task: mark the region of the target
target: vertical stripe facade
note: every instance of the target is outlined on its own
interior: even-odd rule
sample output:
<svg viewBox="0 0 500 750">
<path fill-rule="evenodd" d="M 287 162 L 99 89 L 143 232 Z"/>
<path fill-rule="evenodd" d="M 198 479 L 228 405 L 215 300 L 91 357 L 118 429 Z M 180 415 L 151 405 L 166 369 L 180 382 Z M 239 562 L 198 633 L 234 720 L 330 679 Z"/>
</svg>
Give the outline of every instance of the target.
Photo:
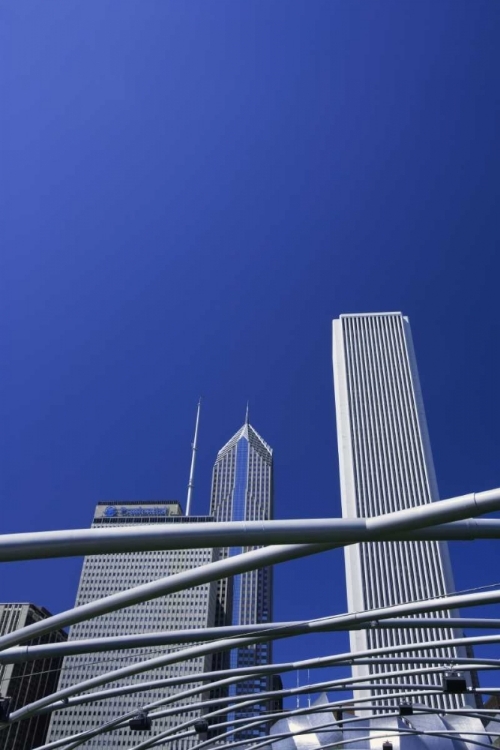
<svg viewBox="0 0 500 750">
<path fill-rule="evenodd" d="M 334 371 L 343 517 L 369 517 L 427 504 L 438 499 L 438 494 L 409 323 L 400 313 L 361 315 L 345 315 L 334 321 Z M 385 542 L 356 545 L 345 549 L 349 610 L 359 611 L 441 596 L 454 591 L 447 545 L 441 542 Z M 351 633 L 351 649 L 355 651 L 429 641 L 438 642 L 458 634 L 456 630 L 431 628 L 421 629 L 373 629 Z M 438 695 L 418 698 L 437 708 L 463 706 L 463 697 Z M 436 675 L 412 675 L 402 681 L 429 689 L 436 684 Z M 458 654 L 455 648 L 437 648 L 418 653 L 422 656 L 447 656 L 451 663 Z M 354 668 L 356 676 L 382 674 L 387 670 L 382 664 Z M 355 693 L 357 698 L 368 697 L 371 691 L 361 690 Z M 450 617 L 450 612 L 438 611 L 434 617 Z"/>
</svg>

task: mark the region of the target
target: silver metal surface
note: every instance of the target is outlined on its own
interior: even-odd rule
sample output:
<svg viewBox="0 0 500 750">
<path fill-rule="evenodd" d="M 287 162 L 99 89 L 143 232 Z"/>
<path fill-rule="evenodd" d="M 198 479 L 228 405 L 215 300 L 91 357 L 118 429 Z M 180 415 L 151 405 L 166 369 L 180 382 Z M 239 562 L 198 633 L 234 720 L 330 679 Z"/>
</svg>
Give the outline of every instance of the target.
<svg viewBox="0 0 500 750">
<path fill-rule="evenodd" d="M 41 634 L 144 601 L 239 573 L 317 553 L 337 545 L 284 545 L 255 550 L 213 563 L 127 590 L 69 610 L 37 623 L 0 637 L 0 649 L 21 643 Z M 424 507 L 413 508 L 364 520 L 372 534 L 372 539 L 376 540 L 381 529 L 395 534 L 413 528 L 421 528 L 438 523 L 464 518 L 500 508 L 500 488 L 486 492 L 468 495 L 430 504 Z"/>
<path fill-rule="evenodd" d="M 0 562 L 126 552 L 207 547 L 247 546 L 292 544 L 353 544 L 366 541 L 396 541 L 390 524 L 379 526 L 372 523 L 375 519 L 362 519 L 325 518 L 296 520 L 256 521 L 178 524 L 160 528 L 133 529 L 129 528 L 85 529 L 23 533 L 0 535 Z M 437 519 L 428 523 L 402 528 L 397 534 L 397 541 L 442 540 L 469 540 L 500 537 L 500 519 L 471 519 L 448 522 Z M 477 515 L 498 509 L 497 494 L 500 490 L 463 496 L 470 502 L 479 501 Z M 483 496 L 490 492 L 494 493 L 493 498 L 485 498 L 486 504 L 482 505 Z M 451 499 L 462 502 L 462 498 Z"/>
</svg>

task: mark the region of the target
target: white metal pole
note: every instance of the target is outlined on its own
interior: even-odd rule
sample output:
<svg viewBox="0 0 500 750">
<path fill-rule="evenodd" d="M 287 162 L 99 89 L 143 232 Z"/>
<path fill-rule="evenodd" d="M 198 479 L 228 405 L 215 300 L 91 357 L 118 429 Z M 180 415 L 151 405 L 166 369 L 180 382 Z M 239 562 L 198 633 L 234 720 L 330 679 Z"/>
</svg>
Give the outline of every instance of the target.
<svg viewBox="0 0 500 750">
<path fill-rule="evenodd" d="M 375 519 L 386 519 L 397 514 L 368 518 L 335 518 L 265 521 L 235 521 L 211 523 L 204 522 L 160 524 L 150 528 L 127 527 L 80 529 L 0 535 L 0 562 L 9 562 L 22 560 L 172 549 L 239 546 L 258 546 L 288 544 L 349 544 L 374 541 L 467 540 L 500 537 L 500 519 L 472 519 L 444 522 L 437 517 L 431 521 L 420 517 L 420 511 L 432 510 L 444 503 L 473 501 L 474 494 L 463 498 L 454 498 L 399 512 L 412 514 L 410 525 L 401 525 L 401 530 L 392 529 L 390 522 L 379 525 Z M 480 502 L 485 495 L 486 504 L 470 512 L 471 504 L 467 505 L 461 516 L 480 514 L 500 509 L 500 490 L 495 490 L 496 502 L 489 492 L 474 495 Z M 397 521 L 401 523 L 405 519 L 400 517 Z"/>
<path fill-rule="evenodd" d="M 188 487 L 186 507 L 186 516 L 189 517 L 191 513 L 191 507 L 194 482 L 194 474 L 198 440 L 198 432 L 201 403 L 201 396 L 198 402 L 194 438 L 192 445 L 192 454 Z"/>
<path fill-rule="evenodd" d="M 247 552 L 163 578 L 87 603 L 6 634 L 0 637 L 0 650 L 19 644 L 36 636 L 138 603 L 237 574 L 325 551 L 344 544 L 320 544 L 271 546 Z M 500 508 L 500 488 L 490 491 L 468 495 L 380 516 L 364 519 L 371 541 L 377 541 L 385 531 L 398 540 L 398 532 L 431 526 L 436 523 L 458 520 Z"/>
<path fill-rule="evenodd" d="M 112 650 L 124 650 L 136 648 L 151 648 L 164 645 L 194 643 L 244 635 L 252 636 L 267 632 L 273 640 L 273 631 L 286 628 L 289 635 L 298 634 L 305 634 L 310 630 L 309 625 L 315 621 L 313 620 L 265 623 L 173 631 L 160 631 L 147 634 L 137 634 L 73 640 L 60 643 L 13 647 L 0 651 L 0 664 L 22 663 L 38 659 L 59 657 L 88 653 L 97 653 Z M 412 617 L 410 621 L 405 617 L 388 617 L 384 620 L 378 613 L 376 622 L 371 627 L 390 629 L 395 628 L 402 629 L 427 628 L 448 629 L 459 628 L 500 629 L 500 619 L 452 617 Z M 347 631 L 366 628 L 366 621 L 356 623 L 352 620 L 343 621 L 344 615 L 333 615 L 329 618 L 323 618 L 322 632 Z M 475 598 L 469 603 L 462 601 L 460 607 L 477 606 L 482 603 L 498 603 L 500 599 L 500 590 L 494 598 L 488 596 L 485 602 Z M 486 592 L 490 595 L 495 592 Z"/>
</svg>

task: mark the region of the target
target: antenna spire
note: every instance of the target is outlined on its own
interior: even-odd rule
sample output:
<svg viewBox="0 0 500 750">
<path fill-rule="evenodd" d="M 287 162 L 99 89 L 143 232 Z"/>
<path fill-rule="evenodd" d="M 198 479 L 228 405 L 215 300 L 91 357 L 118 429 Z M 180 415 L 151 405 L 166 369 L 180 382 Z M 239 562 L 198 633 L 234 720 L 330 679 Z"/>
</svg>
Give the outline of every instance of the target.
<svg viewBox="0 0 500 750">
<path fill-rule="evenodd" d="M 199 420 L 201 405 L 201 396 L 198 402 L 194 438 L 192 445 L 192 454 L 188 487 L 186 507 L 186 516 L 190 516 L 192 497 L 194 482 L 194 473 L 197 449 Z"/>
<path fill-rule="evenodd" d="M 245 424 L 249 425 L 249 401 L 247 401 L 245 419 Z"/>
</svg>

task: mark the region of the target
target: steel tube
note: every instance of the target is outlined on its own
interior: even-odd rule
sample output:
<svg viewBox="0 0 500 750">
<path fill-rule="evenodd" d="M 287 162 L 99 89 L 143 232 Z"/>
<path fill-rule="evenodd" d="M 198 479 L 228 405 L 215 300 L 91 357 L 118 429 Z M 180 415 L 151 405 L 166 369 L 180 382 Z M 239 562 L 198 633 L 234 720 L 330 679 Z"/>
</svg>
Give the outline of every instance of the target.
<svg viewBox="0 0 500 750">
<path fill-rule="evenodd" d="M 20 708 L 11 715 L 11 720 L 17 720 L 33 714 L 39 709 L 51 704 L 56 700 L 63 699 L 98 686 L 126 677 L 155 669 L 179 661 L 184 661 L 194 657 L 258 642 L 265 640 L 266 636 L 257 636 L 223 640 L 200 645 L 174 652 L 108 672 L 68 687 Z M 361 657 L 391 654 L 401 652 L 416 652 L 436 647 L 435 641 L 416 644 L 408 644 L 356 652 Z M 500 635 L 490 635 L 464 638 L 453 638 L 444 640 L 439 643 L 440 648 L 451 646 L 495 643 L 500 642 Z M 328 658 L 331 665 L 353 659 L 353 653 L 347 653 Z M 289 634 L 285 632 L 281 637 L 285 637 Z"/>
<path fill-rule="evenodd" d="M 343 518 L 203 523 L 182 524 L 173 523 L 145 529 L 138 527 L 100 528 L 11 534 L 0 536 L 0 562 L 20 560 L 140 551 L 211 547 L 248 546 L 264 546 L 272 544 L 343 544 L 374 540 L 392 540 L 393 531 L 406 540 L 430 539 L 453 539 L 498 538 L 500 534 L 500 520 L 490 519 L 475 521 L 453 519 L 468 519 L 487 512 L 500 509 L 500 489 L 466 495 L 370 518 L 347 519 Z M 430 510 L 432 519 L 426 520 Z"/>
<path fill-rule="evenodd" d="M 83 529 L 12 534 L 0 536 L 0 562 L 126 552 L 230 546 L 262 546 L 295 543 L 301 544 L 316 543 L 326 544 L 345 543 L 354 543 L 373 540 L 373 530 L 365 524 L 365 519 L 303 519 L 305 520 L 270 521 L 220 522 L 214 525 L 202 523 L 182 524 L 167 526 L 168 531 L 157 527 L 149 529 L 114 528 L 110 529 Z M 433 525 L 422 529 L 409 530 L 398 533 L 397 540 L 411 541 L 434 540 L 468 540 L 500 538 L 500 519 L 473 519 Z M 394 541 L 393 531 L 381 530 L 376 537 L 376 541 Z"/>
<path fill-rule="evenodd" d="M 329 632 L 337 630 L 350 630 L 371 627 L 383 627 L 388 621 L 391 627 L 415 627 L 416 618 L 410 621 L 409 616 L 423 612 L 469 607 L 500 602 L 500 588 L 493 591 L 486 591 L 469 594 L 456 594 L 452 596 L 397 605 L 364 612 L 331 616 L 317 619 L 286 623 L 268 624 L 243 628 L 234 627 L 215 629 L 224 637 L 238 635 L 263 636 L 261 640 L 267 640 L 316 632 Z M 12 663 L 52 656 L 61 656 L 71 654 L 90 653 L 94 651 L 115 650 L 125 647 L 134 648 L 178 642 L 173 640 L 173 633 L 120 636 L 108 638 L 95 638 L 34 646 L 21 646 L 0 651 L 0 663 Z M 453 628 L 453 620 L 458 618 L 422 618 L 422 622 L 434 626 L 437 621 L 444 623 L 443 627 Z M 204 640 L 197 635 L 201 631 L 183 631 L 182 638 L 186 634 L 185 642 Z M 405 617 L 401 621 L 397 617 Z"/>
<path fill-rule="evenodd" d="M 72 609 L 4 635 L 0 637 L 0 650 L 54 630 L 154 598 L 236 574 L 317 553 L 336 546 L 331 545 L 293 545 L 273 546 L 244 553 L 120 592 Z M 373 540 L 378 540 L 381 531 L 389 531 L 394 534 L 416 528 L 421 528 L 438 523 L 465 518 L 500 507 L 500 488 L 486 492 L 450 499 L 367 519 L 364 521 L 373 534 Z"/>
<path fill-rule="evenodd" d="M 231 670 L 221 670 L 213 672 L 202 672 L 185 676 L 145 682 L 135 683 L 115 688 L 83 694 L 57 701 L 41 709 L 35 713 L 43 713 L 92 702 L 104 700 L 120 695 L 129 695 L 135 692 L 145 692 L 149 690 L 194 682 L 210 682 L 202 690 L 210 689 L 221 683 L 208 681 L 215 679 L 228 678 L 227 684 L 244 680 L 253 675 L 261 675 L 273 673 L 283 673 L 306 668 L 310 669 L 349 665 L 353 663 L 367 664 L 402 665 L 406 664 L 441 665 L 449 666 L 449 657 L 395 657 L 371 659 L 365 658 L 357 659 L 350 656 L 343 662 L 337 662 L 333 666 L 331 662 L 335 657 L 319 657 L 297 662 L 292 662 Z M 500 660 L 492 659 L 479 660 L 459 656 L 454 662 L 469 670 L 490 669 L 500 669 Z M 340 682 L 346 684 L 354 678 L 343 678 Z"/>
<path fill-rule="evenodd" d="M 231 697 L 226 701 L 233 701 L 233 705 L 205 714 L 205 719 L 225 714 L 233 709 L 252 706 L 261 701 L 263 697 L 274 695 L 293 695 L 300 693 L 316 692 L 322 687 L 326 687 L 330 683 L 320 683 L 312 687 L 292 688 L 256 695 L 252 693 L 249 699 L 245 696 Z M 91 738 L 120 727 L 131 715 L 135 715 L 136 712 L 129 712 L 98 728 L 58 740 L 43 746 L 37 750 L 54 750 L 54 748 L 66 745 L 66 750 L 72 750 Z M 171 727 L 155 737 L 150 739 L 131 750 L 139 750 L 139 748 L 148 747 L 162 739 L 169 737 L 176 739 L 180 736 L 178 732 L 194 724 L 197 719 L 191 719 L 174 727 Z M 188 711 L 207 706 L 209 704 L 220 704 L 220 698 L 209 702 L 203 701 L 198 704 L 191 704 L 181 707 L 176 707 L 154 713 L 149 715 L 153 720 L 174 714 L 181 713 L 182 709 Z M 158 701 L 141 707 L 148 712 L 163 701 Z M 432 695 L 439 691 L 427 689 L 423 691 L 418 689 L 418 694 Z M 415 691 L 403 693 L 403 697 L 411 697 Z M 344 700 L 331 705 L 334 706 L 346 701 Z M 236 722 L 232 721 L 227 723 L 233 725 Z M 208 743 L 202 743 L 201 747 Z M 73 743 L 68 746 L 68 742 Z M 267 715 L 266 720 L 270 719 Z"/>
<path fill-rule="evenodd" d="M 112 724 L 104 725 L 94 730 L 65 738 L 43 746 L 40 750 L 52 750 L 52 749 L 68 743 L 68 741 L 76 741 L 66 750 L 71 750 L 86 741 L 92 737 L 114 729 L 124 722 L 128 718 L 130 713 L 114 720 Z M 138 750 L 155 745 L 160 742 L 168 736 L 176 740 L 187 735 L 179 734 L 179 730 L 188 726 L 192 725 L 195 720 L 195 718 L 174 728 L 171 728 L 139 745 L 135 746 L 130 750 Z M 266 693 L 266 696 L 281 694 L 293 695 L 298 693 L 305 694 L 312 692 L 317 692 L 322 688 L 329 687 L 330 683 L 324 682 L 298 688 L 292 688 L 281 691 L 273 691 L 270 693 Z M 286 716 L 297 715 L 310 712 L 312 710 L 308 707 L 307 709 L 298 709 L 290 711 L 280 712 L 273 715 L 266 714 L 265 718 L 238 727 L 236 731 L 240 731 L 245 728 L 249 728 L 260 723 L 268 722 L 270 718 L 283 718 Z M 206 702 L 199 704 L 188 704 L 182 707 L 176 707 L 163 711 L 159 711 L 150 715 L 152 719 L 173 714 L 179 713 L 183 710 L 188 711 L 198 706 L 207 706 Z M 246 701 L 246 696 L 241 696 L 240 700 L 245 699 L 244 703 L 238 703 L 238 707 L 251 705 L 261 701 L 264 695 L 255 696 L 254 694 L 250 694 L 252 699 Z M 342 704 L 345 700 L 318 707 L 317 711 L 323 711 L 330 710 Z M 477 710 L 466 711 L 465 709 L 461 709 L 452 711 L 463 715 L 476 715 Z M 227 725 L 240 724 L 246 720 L 235 720 L 217 725 L 220 727 Z M 161 703 L 166 703 L 170 699 L 164 699 L 148 705 L 148 710 L 153 708 Z M 423 694 L 420 688 L 409 693 L 405 693 L 399 697 L 411 697 L 413 693 Z M 228 711 L 230 709 L 226 708 L 221 711 L 210 712 L 207 717 L 219 715 Z M 359 716 L 352 719 L 344 719 L 343 724 L 360 721 Z M 201 748 L 213 741 L 209 740 L 208 742 L 197 745 L 196 748 Z M 440 691 L 426 690 L 425 694 L 434 694 Z M 380 678 L 386 678 L 391 676 L 395 676 L 395 673 L 385 675 L 381 675 Z M 367 698 L 360 701 L 365 704 L 372 698 Z M 336 683 L 345 683 L 347 680 L 337 680 Z M 394 694 L 389 694 L 383 697 L 390 697 L 394 698 Z M 220 699 L 216 699 L 210 703 L 218 703 Z M 263 744 L 267 744 L 270 740 L 267 738 Z M 428 712 L 437 712 L 433 709 L 429 709 Z M 356 678 L 349 678 L 348 681 L 356 680 Z M 226 698 L 227 702 L 235 698 Z M 278 735 L 273 735 L 274 739 L 278 739 Z M 235 744 L 246 744 L 246 741 Z M 226 736 L 231 734 L 234 732 L 228 732 Z M 235 746 L 232 742 L 229 747 Z M 218 740 L 222 739 L 219 735 Z"/>
<path fill-rule="evenodd" d="M 332 547 L 328 545 L 289 545 L 255 550 L 166 577 L 76 607 L 7 634 L 0 637 L 0 650 L 43 634 L 83 621 L 136 604 L 193 587 L 239 573 L 245 572 L 292 559 L 317 553 Z"/>
<path fill-rule="evenodd" d="M 334 665 L 328 664 L 332 657 L 319 657 L 301 662 L 292 662 L 231 670 L 220 670 L 212 672 L 203 672 L 161 680 L 152 680 L 84 694 L 68 698 L 63 701 L 57 701 L 42 709 L 38 713 L 62 709 L 69 707 L 107 699 L 121 695 L 129 695 L 135 692 L 140 692 L 199 681 L 210 682 L 204 689 L 210 689 L 214 684 L 209 680 L 232 677 L 231 681 L 236 682 L 246 679 L 250 676 L 261 675 L 272 673 L 283 673 L 306 668 L 311 669 L 327 668 L 331 666 L 340 666 L 350 665 L 354 662 L 361 664 L 405 665 L 403 664 L 442 665 L 449 666 L 449 657 L 415 657 L 395 657 L 371 659 L 366 658 L 358 659 L 350 657 L 343 662 L 339 662 Z M 465 657 L 458 657 L 453 663 L 469 670 L 487 670 L 500 669 L 500 659 L 473 659 Z"/>
<path fill-rule="evenodd" d="M 177 701 L 206 691 L 208 686 L 203 685 L 172 695 L 168 696 L 160 701 L 156 701 L 140 707 L 144 710 L 150 710 L 151 707 L 155 707 L 159 704 L 166 705 Z M 232 677 L 216 681 L 210 684 L 210 689 L 231 684 L 237 681 L 241 681 L 248 678 L 250 675 L 240 675 L 238 678 Z M 171 710 L 166 710 L 163 715 L 166 716 L 172 714 L 182 713 L 183 709 L 187 711 L 196 710 L 197 704 L 190 703 L 182 707 L 176 707 Z M 68 738 L 57 740 L 45 745 L 46 750 L 52 749 L 68 743 Z M 125 720 L 122 715 L 112 722 L 112 728 L 119 725 Z M 62 709 L 75 705 L 68 702 L 61 705 Z M 79 733 L 72 738 L 76 740 L 83 733 Z M 47 712 L 42 709 L 39 713 L 43 713 Z M 47 708 L 53 710 L 52 705 Z M 156 683 L 157 688 L 160 683 Z M 205 705 L 202 702 L 201 706 Z M 140 685 L 135 687 L 141 687 Z M 103 727 L 108 725 L 102 725 Z"/>
<path fill-rule="evenodd" d="M 129 749 L 132 750 L 145 750 L 150 747 L 155 746 L 162 740 L 173 733 L 171 729 L 169 729 L 139 744 Z M 224 748 L 230 748 L 248 744 L 249 740 L 248 739 L 225 745 L 221 745 L 217 744 L 217 747 Z M 289 737 L 296 734 L 309 733 L 311 732 L 311 726 L 306 729 L 293 732 L 284 733 L 283 736 Z M 211 744 L 214 740 L 207 740 L 207 741 L 199 744 L 192 750 L 198 750 Z M 329 704 L 329 708 L 332 709 L 340 707 L 346 700 L 334 702 Z M 237 731 L 241 731 L 246 728 L 256 724 L 255 719 L 247 724 L 249 725 L 238 726 Z M 258 747 L 268 745 L 270 741 L 270 737 L 268 737 L 253 747 Z M 253 700 L 246 703 L 242 706 L 251 705 L 257 701 Z M 435 691 L 429 691 L 423 691 L 427 695 L 435 694 Z M 277 739 L 282 735 L 273 735 L 273 738 Z M 371 699 L 362 699 L 358 702 L 363 702 Z M 77 745 L 73 745 L 67 750 L 71 750 Z M 207 714 L 208 717 L 220 712 L 214 712 L 214 714 Z M 284 717 L 285 712 L 281 712 L 281 716 Z M 406 695 L 403 697 L 410 697 L 412 696 Z M 309 707 L 307 711 L 312 711 Z M 297 714 L 300 710 L 299 708 L 296 712 Z M 232 732 L 228 732 L 227 734 L 232 734 Z M 42 747 L 38 750 L 44 750 Z M 382 698 L 389 696 L 381 696 Z M 175 740 L 175 736 L 171 738 Z M 186 725 L 181 725 L 182 727 Z"/>
<path fill-rule="evenodd" d="M 234 731 L 230 731 L 217 737 L 217 742 L 220 749 L 238 747 L 242 745 L 248 745 L 249 740 L 245 740 L 223 745 L 219 744 L 223 738 L 232 735 L 236 731 L 240 731 L 261 725 L 272 719 L 276 721 L 283 718 L 288 718 L 311 713 L 311 707 L 272 712 L 261 718 L 252 720 L 244 725 L 245 719 L 234 720 L 230 722 L 222 722 L 218 724 L 219 728 L 236 724 L 238 725 Z M 257 744 L 252 745 L 253 750 L 259 747 L 269 745 L 271 741 L 275 741 L 289 737 L 311 732 L 311 726 L 302 729 L 288 732 L 274 734 L 260 740 L 254 740 Z M 152 746 L 157 747 L 185 736 L 185 734 L 177 734 L 169 739 L 165 739 L 164 732 L 129 749 L 131 750 L 143 750 Z M 340 702 L 330 702 L 313 708 L 314 713 L 332 712 L 338 706 Z M 479 719 L 481 715 L 477 710 L 471 711 L 453 709 L 448 712 L 454 715 L 474 716 Z M 315 732 L 320 733 L 339 726 L 339 721 L 331 723 L 315 728 Z M 352 724 L 360 724 L 360 717 L 342 718 L 342 727 Z M 200 750 L 213 744 L 213 738 L 193 746 L 192 750 Z M 388 711 L 384 714 L 384 718 L 399 716 L 399 712 Z M 417 713 L 439 713 L 436 709 L 430 708 L 426 711 L 418 709 Z M 381 716 L 377 714 L 363 715 L 362 721 Z M 375 706 L 365 706 L 365 708 L 375 708 Z M 45 747 L 38 750 L 45 750 Z M 167 731 L 171 734 L 171 730 Z"/>
<path fill-rule="evenodd" d="M 327 690 L 336 691 L 343 691 L 354 685 L 360 689 L 367 687 L 366 676 L 360 677 L 341 678 L 313 683 L 297 687 L 285 688 L 278 690 L 244 694 L 236 696 L 224 696 L 202 701 L 198 704 L 187 704 L 169 709 L 167 713 L 161 710 L 150 714 L 150 718 L 154 719 L 203 707 L 216 706 L 222 703 L 228 703 L 254 699 L 259 702 L 266 701 L 272 698 L 281 698 L 305 695 Z M 372 676 L 373 681 L 381 681 L 396 677 L 403 677 L 415 674 L 443 673 L 447 667 L 441 666 L 432 668 L 424 667 L 417 669 L 403 669 Z M 375 685 L 375 689 L 406 690 L 420 694 L 421 687 L 434 692 L 441 692 L 441 684 L 421 686 L 413 683 L 405 684 L 396 684 L 390 683 L 386 684 L 382 683 Z M 148 712 L 153 708 L 158 708 L 167 703 L 173 702 L 171 695 L 170 697 L 149 705 Z M 192 695 L 196 692 L 204 692 L 207 687 L 200 687 L 178 695 L 175 699 L 183 699 L 187 694 Z M 241 681 L 249 677 L 239 677 L 237 681 Z M 232 708 L 238 708 L 237 702 Z M 225 683 L 230 684 L 228 679 Z"/>
<path fill-rule="evenodd" d="M 0 664 L 21 663 L 37 659 L 120 650 L 189 643 L 195 643 L 242 635 L 256 635 L 267 632 L 272 636 L 274 629 L 286 628 L 291 636 L 310 632 L 309 625 L 322 620 L 296 621 L 269 623 L 212 628 L 165 631 L 155 633 L 73 640 L 60 643 L 13 647 L 0 651 Z M 391 617 L 383 620 L 379 613 L 377 619 L 370 627 L 387 629 L 440 628 L 452 629 L 457 628 L 474 628 L 489 629 L 500 628 L 500 619 L 451 617 L 447 618 L 436 618 L 414 617 L 410 620 L 405 618 Z M 334 615 L 330 618 L 324 618 L 323 632 L 344 631 L 366 628 L 366 622 L 359 622 L 344 621 L 340 615 Z M 346 613 L 343 617 L 348 618 L 353 616 Z M 477 600 L 468 606 L 478 605 Z M 460 607 L 466 607 L 467 603 L 462 603 Z"/>
</svg>

